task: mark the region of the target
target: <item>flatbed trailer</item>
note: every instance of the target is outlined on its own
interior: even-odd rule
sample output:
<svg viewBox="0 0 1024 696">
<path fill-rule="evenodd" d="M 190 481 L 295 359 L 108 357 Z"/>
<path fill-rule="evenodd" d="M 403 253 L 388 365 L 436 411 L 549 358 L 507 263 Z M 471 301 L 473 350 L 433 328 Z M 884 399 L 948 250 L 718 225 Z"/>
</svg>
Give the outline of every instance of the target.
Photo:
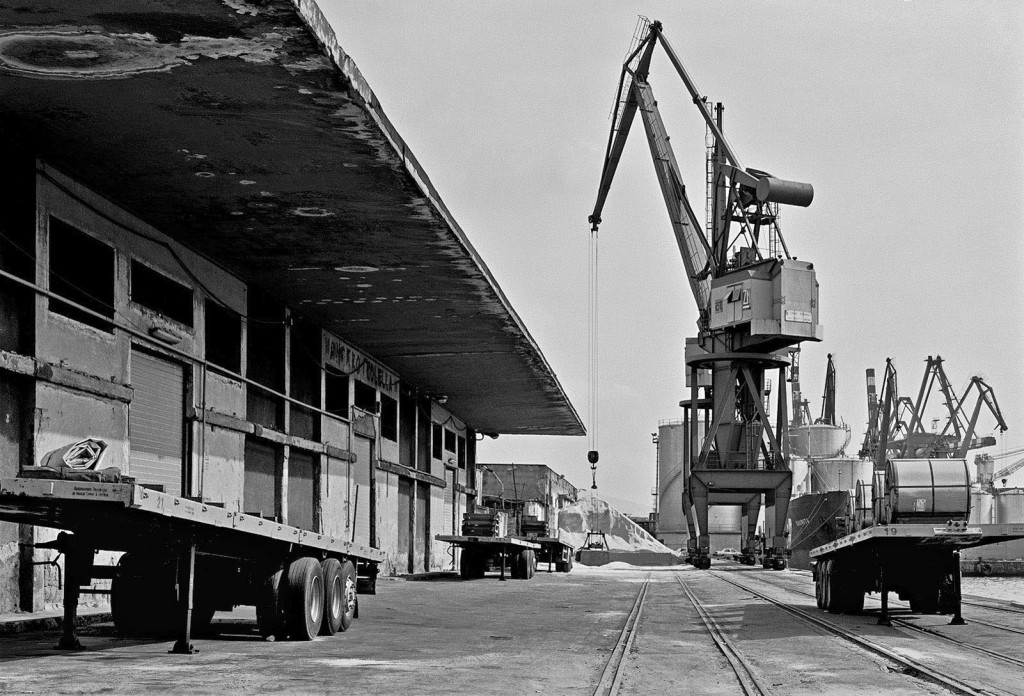
<svg viewBox="0 0 1024 696">
<path fill-rule="evenodd" d="M 1008 524 L 972 524 L 960 521 L 944 523 L 914 523 L 878 524 L 847 535 L 810 551 L 818 608 L 837 613 L 858 613 L 862 611 L 866 592 L 879 592 L 882 606 L 879 624 L 889 625 L 888 594 L 890 590 L 909 603 L 913 612 L 953 614 L 952 624 L 962 624 L 959 553 L 961 549 L 1024 538 L 1024 523 Z"/>
<path fill-rule="evenodd" d="M 198 501 L 159 492 L 131 483 L 29 478 L 0 478 L 0 519 L 62 530 L 56 541 L 37 545 L 58 550 L 65 556 L 63 633 L 58 648 L 81 649 L 74 630 L 79 594 L 96 579 L 111 579 L 111 608 L 117 630 L 123 634 L 176 634 L 173 653 L 192 653 L 191 632 L 209 625 L 215 611 L 255 604 L 260 633 L 267 639 L 290 637 L 305 640 L 346 630 L 358 615 L 358 594 L 374 594 L 378 565 L 386 556 L 381 550 Z M 96 551 L 125 552 L 116 566 L 93 565 Z"/>
<path fill-rule="evenodd" d="M 536 566 L 537 551 L 541 550 L 542 545 L 534 541 L 512 536 L 452 535 L 436 535 L 436 540 L 449 543 L 462 549 L 460 564 L 460 577 L 465 580 L 482 578 L 490 565 L 500 567 L 500 580 L 505 580 L 505 570 L 508 565 L 513 579 L 529 579 L 533 577 Z"/>
<path fill-rule="evenodd" d="M 527 540 L 539 544 L 540 548 L 537 552 L 537 563 L 548 563 L 548 572 L 552 572 L 552 565 L 556 572 L 569 573 L 572 568 L 575 549 L 556 537 L 537 537 L 527 536 Z"/>
</svg>

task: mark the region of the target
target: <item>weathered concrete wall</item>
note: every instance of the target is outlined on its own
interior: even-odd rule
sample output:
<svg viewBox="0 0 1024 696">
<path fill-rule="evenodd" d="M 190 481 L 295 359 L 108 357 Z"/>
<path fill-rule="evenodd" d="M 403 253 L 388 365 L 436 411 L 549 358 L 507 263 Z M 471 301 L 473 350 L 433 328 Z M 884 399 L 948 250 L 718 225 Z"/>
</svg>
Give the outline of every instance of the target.
<svg viewBox="0 0 1024 696">
<path fill-rule="evenodd" d="M 386 559 L 379 569 L 382 574 L 391 575 L 406 573 L 408 566 L 407 555 L 399 551 L 399 534 L 398 530 L 399 514 L 398 475 L 385 471 L 377 471 L 376 489 L 377 539 L 381 549 L 386 553 Z"/>
<path fill-rule="evenodd" d="M 203 501 L 223 503 L 226 510 L 241 512 L 244 487 L 244 466 L 245 438 L 244 434 L 231 430 L 208 425 L 205 430 L 205 449 L 201 483 Z"/>
</svg>

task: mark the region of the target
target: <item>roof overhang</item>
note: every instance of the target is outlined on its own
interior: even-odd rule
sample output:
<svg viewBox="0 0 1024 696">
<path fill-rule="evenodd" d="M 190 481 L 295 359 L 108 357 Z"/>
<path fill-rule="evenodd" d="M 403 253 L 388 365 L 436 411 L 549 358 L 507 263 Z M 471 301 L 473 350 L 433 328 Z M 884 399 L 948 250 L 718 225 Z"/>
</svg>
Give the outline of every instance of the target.
<svg viewBox="0 0 1024 696">
<path fill-rule="evenodd" d="M 423 391 L 447 396 L 446 407 L 481 432 L 581 435 L 585 429 L 541 351 L 388 119 L 314 0 L 207 0 L 65 3 L 25 0 L 0 11 L 0 138 L 29 146 L 38 156 L 160 230 L 195 249 L 373 355 Z"/>
</svg>

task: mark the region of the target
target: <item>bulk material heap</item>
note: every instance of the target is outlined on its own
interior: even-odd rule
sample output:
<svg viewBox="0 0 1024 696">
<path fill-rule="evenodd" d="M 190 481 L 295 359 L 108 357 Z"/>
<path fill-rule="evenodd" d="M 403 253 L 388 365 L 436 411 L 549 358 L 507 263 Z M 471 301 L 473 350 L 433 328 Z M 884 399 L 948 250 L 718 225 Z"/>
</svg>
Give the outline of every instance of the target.
<svg viewBox="0 0 1024 696">
<path fill-rule="evenodd" d="M 640 21 L 636 47 L 625 61 L 596 204 L 590 218 L 594 234 L 635 114 L 640 113 L 664 198 L 699 314 L 697 338 L 687 340 L 685 357 L 691 398 L 683 403 L 686 437 L 683 505 L 689 530 L 688 557 L 697 567 L 710 568 L 708 510 L 713 505 L 740 505 L 747 520 L 742 559 L 750 563 L 759 547 L 755 529 L 762 504 L 766 505 L 764 567 L 784 568 L 789 554 L 785 528 L 792 485 L 788 445 L 782 434 L 788 421 L 785 390 L 777 390 L 776 424 L 770 420 L 765 396 L 771 371 L 778 371 L 779 385 L 786 382 L 789 349 L 806 340 L 821 341 L 823 333 L 818 321 L 818 285 L 812 263 L 792 258 L 780 231 L 778 205 L 808 206 L 814 193 L 809 184 L 779 179 L 763 171 L 744 168 L 722 132 L 722 104 L 712 107 L 699 91 L 664 36 L 660 22 Z M 700 222 L 690 203 L 648 77 L 652 54 L 660 43 L 705 122 L 708 130 L 708 214 L 706 224 Z"/>
</svg>

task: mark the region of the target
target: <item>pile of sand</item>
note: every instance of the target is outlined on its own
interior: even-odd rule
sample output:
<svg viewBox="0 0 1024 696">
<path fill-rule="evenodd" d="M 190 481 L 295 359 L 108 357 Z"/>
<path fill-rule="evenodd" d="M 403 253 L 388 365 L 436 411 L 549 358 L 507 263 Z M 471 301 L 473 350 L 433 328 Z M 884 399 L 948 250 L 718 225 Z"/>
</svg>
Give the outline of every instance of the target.
<svg viewBox="0 0 1024 696">
<path fill-rule="evenodd" d="M 674 551 L 658 541 L 638 525 L 605 501 L 597 497 L 587 496 L 574 504 L 558 512 L 559 539 L 577 549 L 585 545 L 588 531 L 603 531 L 610 551 L 667 553 L 677 555 Z"/>
</svg>

